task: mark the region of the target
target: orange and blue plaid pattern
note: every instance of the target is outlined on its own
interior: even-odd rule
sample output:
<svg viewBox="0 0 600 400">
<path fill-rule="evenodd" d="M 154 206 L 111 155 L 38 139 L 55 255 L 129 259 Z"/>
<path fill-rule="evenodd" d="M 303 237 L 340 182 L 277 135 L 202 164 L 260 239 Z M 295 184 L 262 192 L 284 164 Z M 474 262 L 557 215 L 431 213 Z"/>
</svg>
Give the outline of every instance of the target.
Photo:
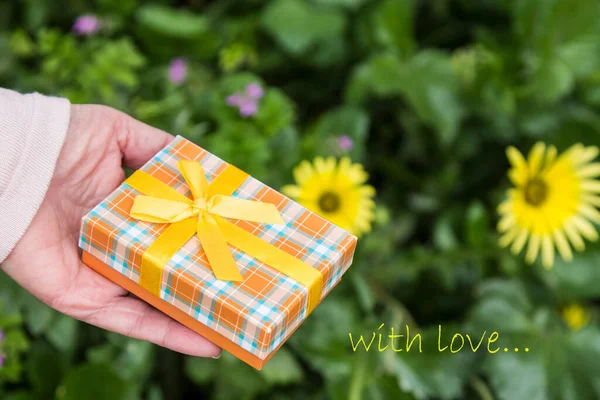
<svg viewBox="0 0 600 400">
<path fill-rule="evenodd" d="M 163 272 L 160 294 L 161 298 L 261 359 L 265 358 L 282 344 L 306 317 L 308 293 L 307 288 L 290 278 L 231 246 L 230 250 L 243 277 L 243 282 L 219 281 L 214 277 L 198 239 L 194 236 L 170 260 Z M 286 223 L 282 225 L 261 224 L 244 221 L 230 220 L 235 224 L 319 270 L 324 278 L 322 298 L 328 294 L 351 264 L 357 238 L 252 177 L 248 177 L 242 185 L 234 192 L 232 196 L 275 204 Z M 128 217 L 134 199 L 139 193 L 124 182 L 107 198 L 84 217 L 79 246 L 112 268 L 139 284 L 142 254 L 168 225 L 143 222 Z M 210 183 L 228 164 L 212 154 L 181 137 L 177 138 L 145 164 L 142 170 L 189 197 L 191 193 L 177 168 L 177 161 L 183 159 L 200 161 Z"/>
</svg>

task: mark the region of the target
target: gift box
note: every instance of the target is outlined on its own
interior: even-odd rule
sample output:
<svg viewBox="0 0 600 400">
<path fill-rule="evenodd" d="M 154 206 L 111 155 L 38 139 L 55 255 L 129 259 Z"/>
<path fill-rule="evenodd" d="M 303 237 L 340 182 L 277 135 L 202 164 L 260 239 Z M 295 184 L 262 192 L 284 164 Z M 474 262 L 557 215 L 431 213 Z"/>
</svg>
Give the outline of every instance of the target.
<svg viewBox="0 0 600 400">
<path fill-rule="evenodd" d="M 357 238 L 230 164 L 183 138 L 178 137 L 128 178 L 107 198 L 84 216 L 79 244 L 85 264 L 255 368 L 260 369 L 267 362 L 340 280 L 351 264 Z"/>
</svg>

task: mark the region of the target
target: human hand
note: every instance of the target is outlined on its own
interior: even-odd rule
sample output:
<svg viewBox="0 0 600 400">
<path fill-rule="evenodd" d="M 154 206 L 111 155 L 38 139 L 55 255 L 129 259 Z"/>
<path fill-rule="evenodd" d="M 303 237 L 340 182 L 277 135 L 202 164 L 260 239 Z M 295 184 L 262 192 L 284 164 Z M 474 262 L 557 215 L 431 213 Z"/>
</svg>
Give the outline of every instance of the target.
<svg viewBox="0 0 600 400">
<path fill-rule="evenodd" d="M 128 296 L 127 291 L 82 264 L 78 249 L 78 238 L 82 217 L 116 188 L 124 179 L 123 165 L 136 170 L 173 139 L 171 135 L 146 125 L 122 113 L 107 107 L 95 105 L 72 105 L 70 123 L 63 147 L 44 201 L 26 232 L 11 253 L 2 264 L 2 269 L 28 291 L 56 310 L 91 324 L 131 337 L 149 341 L 179 352 L 196 356 L 217 357 L 221 350 L 214 344 L 137 298 Z"/>
</svg>

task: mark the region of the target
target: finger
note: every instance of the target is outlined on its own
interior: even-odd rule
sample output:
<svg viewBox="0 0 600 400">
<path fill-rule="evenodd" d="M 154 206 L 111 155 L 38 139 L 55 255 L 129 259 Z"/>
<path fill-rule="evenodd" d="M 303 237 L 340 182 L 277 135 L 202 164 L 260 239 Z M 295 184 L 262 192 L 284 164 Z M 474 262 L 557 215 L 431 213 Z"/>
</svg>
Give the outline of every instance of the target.
<svg viewBox="0 0 600 400">
<path fill-rule="evenodd" d="M 141 300 L 131 297 L 118 297 L 109 305 L 92 314 L 86 321 L 94 325 L 134 338 L 152 342 L 163 347 L 185 354 L 202 357 L 218 357 L 221 352 L 220 348 L 203 337 L 157 310 Z"/>
<path fill-rule="evenodd" d="M 117 129 L 117 137 L 120 149 L 123 156 L 123 162 L 126 167 L 136 169 L 141 167 L 153 156 L 173 140 L 175 137 L 161 130 L 145 124 L 135 119 L 123 114 L 120 119 Z"/>
</svg>

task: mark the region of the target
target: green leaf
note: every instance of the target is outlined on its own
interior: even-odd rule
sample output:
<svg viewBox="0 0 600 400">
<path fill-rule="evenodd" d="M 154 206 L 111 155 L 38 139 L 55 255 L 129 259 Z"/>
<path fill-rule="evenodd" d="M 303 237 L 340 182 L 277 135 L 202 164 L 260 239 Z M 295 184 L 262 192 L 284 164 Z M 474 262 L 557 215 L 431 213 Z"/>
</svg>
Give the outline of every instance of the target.
<svg viewBox="0 0 600 400">
<path fill-rule="evenodd" d="M 384 46 L 393 48 L 401 54 L 409 54 L 415 46 L 413 35 L 414 5 L 414 0 L 404 0 L 400 1 L 392 0 L 387 0 L 380 3 L 375 10 L 373 17 L 374 21 L 372 22 L 374 38 Z"/>
<path fill-rule="evenodd" d="M 213 381 L 218 371 L 218 366 L 217 362 L 209 359 L 194 357 L 185 357 L 185 370 L 186 376 L 192 380 L 195 383 L 200 385 L 209 383 L 209 382 Z"/>
<path fill-rule="evenodd" d="M 36 343 L 32 348 L 27 361 L 27 366 L 26 370 L 28 378 L 34 388 L 38 398 L 51 398 L 53 395 L 67 369 L 67 363 L 64 355 L 56 351 L 46 344 Z"/>
<path fill-rule="evenodd" d="M 28 29 L 32 31 L 38 29 L 44 25 L 47 21 L 49 15 L 50 7 L 49 3 L 37 1 L 38 0 L 25 0 L 25 23 Z"/>
<path fill-rule="evenodd" d="M 103 364 L 86 364 L 70 371 L 67 377 L 57 391 L 57 398 L 61 400 L 78 400 L 82 399 L 91 400 L 113 400 L 124 399 L 128 393 L 128 387 L 127 383 L 111 370 L 110 366 Z"/>
<path fill-rule="evenodd" d="M 136 12 L 136 18 L 139 24 L 146 28 L 162 35 L 174 38 L 186 39 L 190 39 L 201 36 L 209 30 L 209 25 L 206 17 L 182 10 L 177 10 L 167 7 L 155 4 L 147 4 L 139 8 Z"/>
<path fill-rule="evenodd" d="M 7 328 L 19 325 L 23 322 L 23 318 L 22 318 L 20 313 L 16 312 L 8 314 L 0 314 L 0 328 L 6 329 Z"/>
<path fill-rule="evenodd" d="M 139 0 L 98 0 L 100 7 L 110 12 L 114 12 L 124 16 L 130 14 L 138 5 Z"/>
<path fill-rule="evenodd" d="M 255 398 L 257 394 L 267 391 L 271 386 L 258 371 L 229 354 L 224 352 L 218 362 L 220 371 L 216 384 L 215 397 L 221 400 L 250 400 Z"/>
<path fill-rule="evenodd" d="M 439 249 L 445 251 L 451 250 L 457 248 L 459 244 L 456 234 L 454 230 L 452 221 L 451 217 L 447 212 L 439 218 L 434 227 L 433 232 L 433 241 L 435 246 Z"/>
<path fill-rule="evenodd" d="M 438 343 L 437 338 L 438 332 L 437 328 L 421 332 L 422 336 L 422 354 L 415 346 L 408 352 L 400 352 L 395 354 L 394 363 L 395 371 L 400 388 L 404 391 L 412 393 L 418 399 L 426 399 L 430 397 L 438 397 L 442 399 L 462 398 L 463 394 L 463 387 L 470 375 L 470 370 L 473 366 L 474 356 L 470 349 L 465 350 L 467 345 L 461 351 L 451 355 L 448 349 L 444 352 L 440 352 L 437 348 Z M 449 338 L 445 338 L 443 330 L 442 335 L 446 340 L 442 343 L 450 342 Z M 444 327 L 450 330 L 452 328 Z"/>
<path fill-rule="evenodd" d="M 459 126 L 464 112 L 462 102 L 458 95 L 458 87 L 449 57 L 445 54 L 433 51 L 422 51 L 405 61 L 400 60 L 396 55 L 388 53 L 375 56 L 357 68 L 347 90 L 346 97 L 351 103 L 360 103 L 365 101 L 368 94 L 373 93 L 379 96 L 402 95 L 415 111 L 422 121 L 435 128 L 442 144 L 447 145 L 453 142 L 457 135 Z"/>
<path fill-rule="evenodd" d="M 493 389 L 501 400 L 516 399 L 546 399 L 550 400 L 599 398 L 600 394 L 596 371 L 600 368 L 600 331 L 594 326 L 589 326 L 578 331 L 569 330 L 556 311 L 545 306 L 534 308 L 527 298 L 532 296 L 526 293 L 524 286 L 517 281 L 496 281 L 480 293 L 480 298 L 470 316 L 470 329 L 475 331 L 494 330 L 499 333 L 498 344 L 500 351 L 495 354 L 485 354 L 484 367 Z"/>
<path fill-rule="evenodd" d="M 303 378 L 303 373 L 301 368 L 294 356 L 288 351 L 286 347 L 282 347 L 277 352 L 266 364 L 260 372 L 267 382 L 274 384 L 282 384 L 282 385 L 301 382 Z"/>
<path fill-rule="evenodd" d="M 486 329 L 495 329 L 498 325 L 498 321 L 502 321 L 501 326 L 502 333 L 507 332 L 521 332 L 533 330 L 533 326 L 530 320 L 531 317 L 521 309 L 504 299 L 492 296 L 483 298 L 471 312 L 471 321 L 476 327 Z"/>
<path fill-rule="evenodd" d="M 129 380 L 143 380 L 150 374 L 152 366 L 154 345 L 149 342 L 137 339 L 127 338 L 126 344 L 120 349 L 118 357 L 113 364 L 116 370 L 120 371 L 120 376 Z"/>
<path fill-rule="evenodd" d="M 26 302 L 26 307 L 27 311 L 25 321 L 27 326 L 34 335 L 37 335 L 44 332 L 56 314 L 54 310 L 44 303 L 32 296 L 28 296 Z"/>
<path fill-rule="evenodd" d="M 259 106 L 255 119 L 262 131 L 267 136 L 273 136 L 280 132 L 291 125 L 295 122 L 295 111 L 293 102 L 280 90 L 276 89 L 267 89 L 264 97 L 260 99 Z"/>
<path fill-rule="evenodd" d="M 449 144 L 454 141 L 458 132 L 459 125 L 463 116 L 463 110 L 461 102 L 457 94 L 457 85 L 449 57 L 444 54 L 431 51 L 424 51 L 415 55 L 406 65 L 404 69 L 403 93 L 422 120 L 436 129 L 443 144 Z"/>
<path fill-rule="evenodd" d="M 387 96 L 401 93 L 403 88 L 403 65 L 400 59 L 395 55 L 391 53 L 384 53 L 373 56 L 365 63 L 359 66 L 355 69 L 351 80 L 347 88 L 346 95 L 347 101 L 353 104 L 357 104 L 366 101 L 367 97 L 371 92 L 379 96 Z"/>
<path fill-rule="evenodd" d="M 5 400 L 35 400 L 36 398 L 30 393 L 23 390 L 19 390 L 21 391 L 7 393 L 7 395 L 2 398 Z"/>
<path fill-rule="evenodd" d="M 254 124 L 246 121 L 237 121 L 233 120 L 222 124 L 218 130 L 207 137 L 208 146 L 214 154 L 225 160 L 235 160 L 236 166 L 256 177 L 257 179 L 263 180 L 267 173 L 266 168 L 267 162 L 271 157 L 267 140 L 256 127 Z"/>
<path fill-rule="evenodd" d="M 355 289 L 358 300 L 362 308 L 367 312 L 372 312 L 377 302 L 375 294 L 365 278 L 362 274 L 358 273 L 351 273 L 349 277 Z"/>
<path fill-rule="evenodd" d="M 100 364 L 101 363 L 109 364 L 115 359 L 116 354 L 119 350 L 118 348 L 108 343 L 102 345 L 89 348 L 86 352 L 86 356 L 88 360 L 92 363 Z"/>
<path fill-rule="evenodd" d="M 264 27 L 285 49 L 294 54 L 299 54 L 304 52 L 319 41 L 341 34 L 345 28 L 345 20 L 342 14 L 335 10 L 312 6 L 307 2 L 295 0 L 275 0 L 268 5 L 264 11 L 261 20 Z"/>
<path fill-rule="evenodd" d="M 162 391 L 158 385 L 152 385 L 148 391 L 148 400 L 164 400 L 165 398 L 162 392 Z"/>
<path fill-rule="evenodd" d="M 37 47 L 25 30 L 20 29 L 13 32 L 10 38 L 10 48 L 12 52 L 16 55 L 20 57 L 29 57 L 33 55 Z"/>
<path fill-rule="evenodd" d="M 488 213 L 486 208 L 480 201 L 476 201 L 471 203 L 466 212 L 466 240 L 469 245 L 480 248 L 484 246 L 487 242 L 487 237 L 490 231 L 490 223 Z"/>
<path fill-rule="evenodd" d="M 539 329 L 534 335 L 510 337 L 509 351 L 487 356 L 484 367 L 490 378 L 491 384 L 501 400 L 518 399 L 544 399 L 553 400 L 574 399 L 572 400 L 598 398 L 600 394 L 596 371 L 600 368 L 600 331 L 595 327 L 589 327 L 577 332 L 555 331 L 549 335 L 546 329 Z M 530 349 L 527 353 L 522 349 L 526 346 Z M 515 352 L 513 348 L 519 348 L 519 352 Z"/>
<path fill-rule="evenodd" d="M 7 345 L 12 349 L 18 351 L 24 351 L 29 349 L 29 345 L 30 343 L 28 338 L 22 330 L 18 329 L 12 329 L 5 333 L 6 338 L 5 338 Z"/>
<path fill-rule="evenodd" d="M 566 299 L 577 300 L 594 298 L 600 296 L 600 263 L 600 246 L 588 244 L 588 248 L 582 253 L 575 253 L 573 261 L 569 262 L 565 262 L 562 258 L 557 257 L 552 269 L 543 271 L 542 275 L 548 284 L 561 296 Z"/>
<path fill-rule="evenodd" d="M 359 7 L 368 0 L 314 0 L 315 3 L 325 6 L 336 6 L 345 8 L 350 9 L 355 9 Z"/>
<path fill-rule="evenodd" d="M 46 331 L 46 336 L 52 345 L 53 344 L 59 351 L 68 351 L 74 349 L 76 343 L 77 321 L 74 319 L 65 315 L 59 315 L 52 323 Z"/>
<path fill-rule="evenodd" d="M 397 382 L 392 376 L 384 376 L 374 381 L 367 389 L 367 396 L 363 397 L 372 400 L 386 400 L 390 399 L 399 400 L 415 400 L 414 396 L 408 392 L 402 391 Z"/>
<path fill-rule="evenodd" d="M 526 93 L 542 102 L 554 102 L 571 92 L 577 79 L 593 73 L 600 65 L 599 47 L 600 29 L 597 22 L 600 17 L 600 11 L 595 0 L 572 1 L 544 0 L 542 7 L 536 0 L 520 0 L 514 8 L 516 30 L 528 47 L 525 59 L 533 76 L 532 82 L 525 86 Z"/>
<path fill-rule="evenodd" d="M 506 354 L 498 354 L 493 357 L 489 357 L 486 369 L 490 377 L 491 384 L 500 399 L 524 399 L 539 400 L 548 399 L 547 387 L 544 372 L 543 364 L 537 359 L 530 354 L 510 352 Z"/>
<path fill-rule="evenodd" d="M 515 19 L 515 26 L 517 34 L 537 52 L 547 54 L 562 44 L 571 42 L 598 31 L 597 21 L 600 11 L 595 0 L 518 0 L 512 9 Z"/>
<path fill-rule="evenodd" d="M 542 66 L 537 70 L 531 83 L 526 88 L 527 93 L 543 102 L 552 103 L 558 100 L 570 92 L 574 86 L 575 82 L 573 73 L 569 67 L 561 59 L 550 59 L 542 61 Z"/>
</svg>

